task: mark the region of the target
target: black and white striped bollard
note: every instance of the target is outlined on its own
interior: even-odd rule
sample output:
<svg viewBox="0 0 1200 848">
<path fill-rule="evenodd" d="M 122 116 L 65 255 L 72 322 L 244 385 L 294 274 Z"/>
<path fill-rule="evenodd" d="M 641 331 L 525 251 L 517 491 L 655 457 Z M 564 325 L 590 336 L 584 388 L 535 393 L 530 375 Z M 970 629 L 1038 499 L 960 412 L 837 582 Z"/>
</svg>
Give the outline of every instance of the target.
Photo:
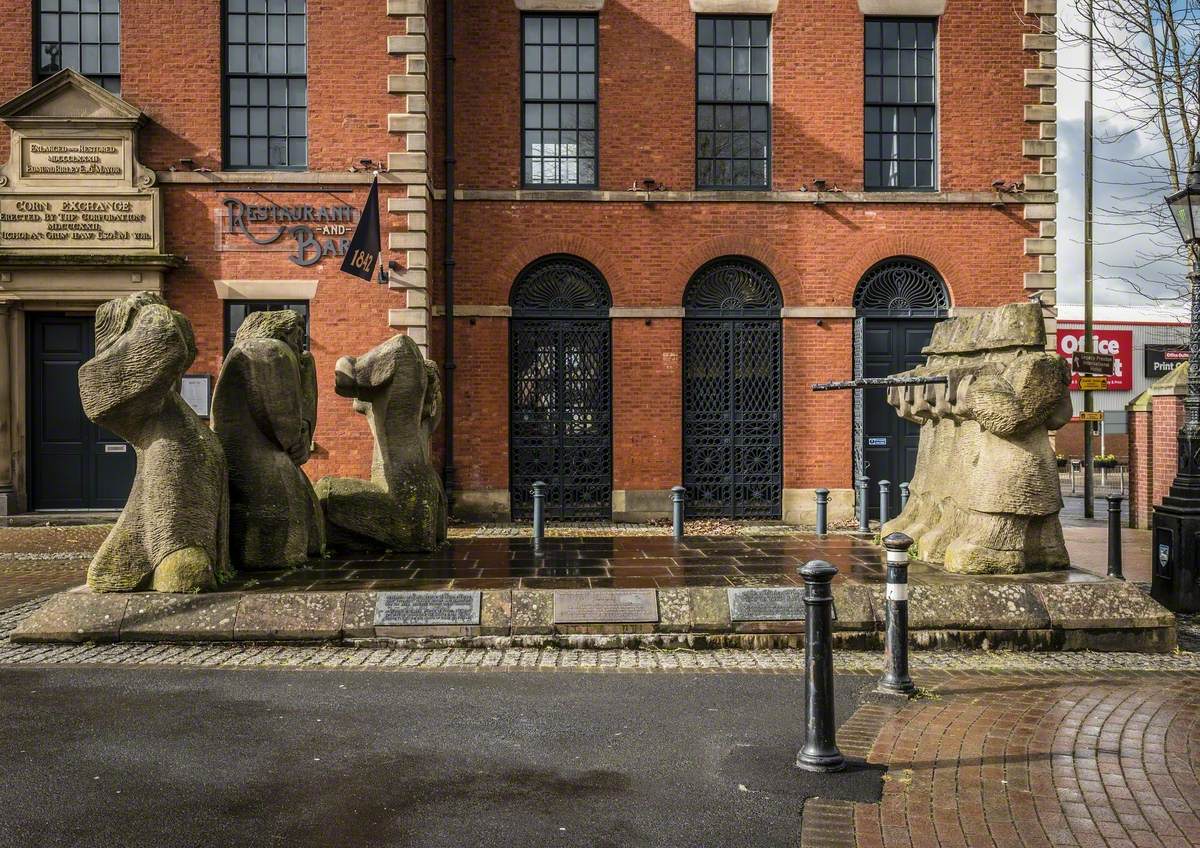
<svg viewBox="0 0 1200 848">
<path fill-rule="evenodd" d="M 908 551 L 914 540 L 905 534 L 897 532 L 888 535 L 883 541 L 886 552 L 887 574 L 886 578 L 885 641 L 884 671 L 877 688 L 882 692 L 910 695 L 917 690 L 910 676 L 908 664 Z"/>
</svg>

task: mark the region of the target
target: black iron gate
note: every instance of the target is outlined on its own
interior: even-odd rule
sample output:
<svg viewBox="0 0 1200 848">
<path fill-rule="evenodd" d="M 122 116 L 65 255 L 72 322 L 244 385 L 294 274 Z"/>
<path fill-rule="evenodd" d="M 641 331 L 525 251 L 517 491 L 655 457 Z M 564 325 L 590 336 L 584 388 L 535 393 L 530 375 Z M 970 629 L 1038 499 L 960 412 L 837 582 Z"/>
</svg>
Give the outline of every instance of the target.
<svg viewBox="0 0 1200 848">
<path fill-rule="evenodd" d="M 684 471 L 688 515 L 776 519 L 782 514 L 782 396 L 780 290 L 772 275 L 758 263 L 737 256 L 712 261 L 695 274 L 685 292 L 683 421 Z"/>
<path fill-rule="evenodd" d="M 537 479 L 547 483 L 546 515 L 548 519 L 608 519 L 611 515 L 612 454 L 610 293 L 601 275 L 591 266 L 573 257 L 557 256 L 539 260 L 524 271 L 514 286 L 512 297 L 513 317 L 510 323 L 510 501 L 514 520 L 532 516 L 531 486 Z"/>
</svg>

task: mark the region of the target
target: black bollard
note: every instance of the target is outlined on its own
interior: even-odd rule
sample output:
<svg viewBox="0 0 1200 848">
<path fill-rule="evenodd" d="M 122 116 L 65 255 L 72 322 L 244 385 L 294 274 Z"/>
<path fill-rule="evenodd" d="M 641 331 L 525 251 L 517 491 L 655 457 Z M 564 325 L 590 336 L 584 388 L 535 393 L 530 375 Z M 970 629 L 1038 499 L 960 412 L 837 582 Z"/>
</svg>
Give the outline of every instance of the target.
<svg viewBox="0 0 1200 848">
<path fill-rule="evenodd" d="M 890 489 L 891 483 L 887 480 L 881 480 L 879 483 L 879 520 L 880 532 L 882 533 L 883 526 L 890 518 Z"/>
<path fill-rule="evenodd" d="M 827 518 L 829 489 L 819 488 L 815 490 L 816 502 L 816 534 L 823 535 L 827 534 Z"/>
<path fill-rule="evenodd" d="M 903 482 L 899 484 L 900 496 L 900 508 L 902 513 L 906 507 L 909 497 L 909 482 Z"/>
<path fill-rule="evenodd" d="M 869 505 L 868 501 L 869 485 L 869 479 L 865 476 L 857 479 L 858 511 L 858 531 L 864 533 L 869 532 Z"/>
<path fill-rule="evenodd" d="M 799 570 L 805 584 L 806 623 L 805 630 L 806 705 L 805 743 L 796 758 L 797 768 L 817 772 L 833 772 L 844 768 L 845 761 L 836 744 L 832 640 L 832 603 L 831 581 L 838 570 L 827 562 L 814 559 Z"/>
<path fill-rule="evenodd" d="M 676 486 L 672 488 L 672 508 L 673 534 L 675 541 L 681 541 L 684 535 L 684 505 L 686 489 L 682 486 Z"/>
<path fill-rule="evenodd" d="M 916 688 L 909 674 L 908 650 L 908 551 L 914 540 L 903 533 L 896 532 L 888 535 L 883 541 L 886 552 L 887 565 L 885 619 L 885 644 L 884 671 L 878 686 L 877 691 L 910 695 L 915 692 Z"/>
<path fill-rule="evenodd" d="M 1123 580 L 1122 550 L 1121 537 L 1121 506 L 1123 499 L 1122 495 L 1106 495 L 1108 506 L 1108 576 Z"/>
<path fill-rule="evenodd" d="M 540 552 L 545 532 L 544 510 L 545 490 L 548 485 L 540 480 L 533 484 L 532 492 L 533 500 L 533 547 L 535 552 Z"/>
</svg>

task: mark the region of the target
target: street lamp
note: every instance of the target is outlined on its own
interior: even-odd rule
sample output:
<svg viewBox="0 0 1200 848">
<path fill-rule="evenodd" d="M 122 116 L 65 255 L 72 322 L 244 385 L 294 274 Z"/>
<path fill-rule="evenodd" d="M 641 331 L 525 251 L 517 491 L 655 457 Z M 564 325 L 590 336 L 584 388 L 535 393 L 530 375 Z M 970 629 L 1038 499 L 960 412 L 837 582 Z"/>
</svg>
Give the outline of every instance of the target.
<svg viewBox="0 0 1200 848">
<path fill-rule="evenodd" d="M 1167 197 L 1166 202 L 1190 257 L 1191 269 L 1189 276 L 1190 304 L 1188 377 L 1184 405 L 1184 421 L 1178 433 L 1178 454 L 1177 473 L 1168 494 L 1154 512 L 1154 543 L 1152 551 L 1152 596 L 1174 612 L 1200 612 L 1200 264 L 1197 257 L 1200 245 L 1200 170 L 1193 168 L 1185 187 Z"/>
</svg>

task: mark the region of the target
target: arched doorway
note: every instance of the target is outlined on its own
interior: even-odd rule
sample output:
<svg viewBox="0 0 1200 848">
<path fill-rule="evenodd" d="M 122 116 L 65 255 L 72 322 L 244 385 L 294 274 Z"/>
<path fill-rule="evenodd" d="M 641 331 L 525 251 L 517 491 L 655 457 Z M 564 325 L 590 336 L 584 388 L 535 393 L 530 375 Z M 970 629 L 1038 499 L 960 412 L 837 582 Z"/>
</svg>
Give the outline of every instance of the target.
<svg viewBox="0 0 1200 848">
<path fill-rule="evenodd" d="M 893 257 L 877 263 L 864 274 L 855 291 L 853 303 L 856 311 L 854 342 L 855 377 L 884 377 L 916 367 L 925 361 L 920 351 L 929 343 L 935 323 L 948 314 L 949 296 L 941 276 L 929 264 L 910 257 Z M 899 513 L 900 483 L 910 480 L 915 466 L 920 427 L 900 418 L 886 402 L 886 391 L 879 389 L 855 391 L 853 451 L 856 478 L 865 475 L 870 481 L 871 517 L 879 518 L 878 484 L 882 479 L 891 481 L 889 512 L 893 517 Z"/>
<path fill-rule="evenodd" d="M 510 353 L 510 500 L 513 519 L 529 518 L 532 514 L 531 486 L 538 479 L 547 483 L 546 518 L 551 519 L 605 519 L 611 517 L 612 459 L 612 422 L 610 291 L 600 272 L 576 256 L 555 255 L 536 260 L 519 275 L 511 292 Z"/>
<path fill-rule="evenodd" d="M 781 291 L 773 275 L 759 263 L 745 257 L 722 257 L 701 267 L 690 281 L 684 293 L 683 438 L 687 515 L 777 519 L 782 515 L 782 359 Z"/>
</svg>

